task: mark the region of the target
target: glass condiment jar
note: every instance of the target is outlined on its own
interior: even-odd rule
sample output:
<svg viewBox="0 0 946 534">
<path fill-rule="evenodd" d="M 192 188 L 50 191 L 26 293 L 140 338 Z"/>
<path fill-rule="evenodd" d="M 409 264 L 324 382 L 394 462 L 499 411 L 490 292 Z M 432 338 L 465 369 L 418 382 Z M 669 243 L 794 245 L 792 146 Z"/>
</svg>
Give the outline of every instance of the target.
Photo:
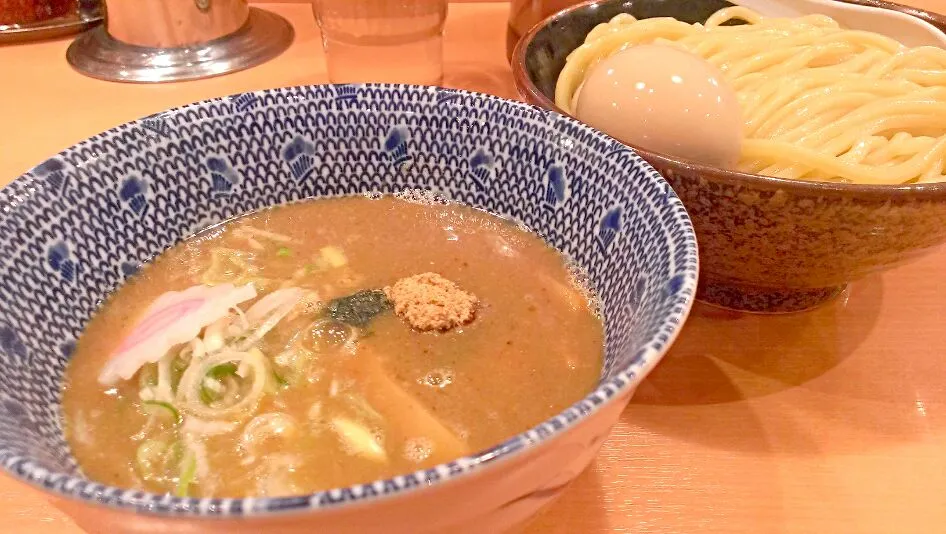
<svg viewBox="0 0 946 534">
<path fill-rule="evenodd" d="M 549 16 L 561 10 L 576 4 L 582 3 L 583 0 L 512 0 L 507 35 L 507 59 L 511 59 L 512 54 L 516 45 L 522 36 L 530 30 L 533 26 Z"/>
</svg>

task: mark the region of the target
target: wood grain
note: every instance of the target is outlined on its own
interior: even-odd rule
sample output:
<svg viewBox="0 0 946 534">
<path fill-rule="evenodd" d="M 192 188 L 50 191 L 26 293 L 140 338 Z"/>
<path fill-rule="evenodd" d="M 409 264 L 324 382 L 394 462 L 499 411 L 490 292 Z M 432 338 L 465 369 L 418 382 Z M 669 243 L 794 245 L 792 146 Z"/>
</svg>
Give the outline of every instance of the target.
<svg viewBox="0 0 946 534">
<path fill-rule="evenodd" d="M 946 523 L 946 340 L 941 325 L 946 319 L 946 283 L 942 282 L 946 251 L 940 250 L 922 260 L 854 284 L 842 298 L 811 313 L 772 317 L 742 316 L 698 306 L 670 355 L 642 386 L 594 465 L 526 531 L 530 534 L 593 534 L 620 533 L 885 534 L 942 532 Z M 299 34 L 291 49 L 277 60 L 252 70 L 216 79 L 157 87 L 103 83 L 75 74 L 63 60 L 68 41 L 0 47 L 0 62 L 7 76 L 0 88 L 0 185 L 56 151 L 121 122 L 200 99 L 248 90 L 326 81 L 325 66 L 309 6 L 271 3 L 267 8 L 290 18 Z M 445 59 L 448 85 L 515 97 L 504 50 L 507 7 L 504 3 L 471 3 L 453 8 L 448 26 Z M 0 532 L 43 534 L 82 534 L 78 528 L 33 490 L 0 475 Z M 943 0 L 911 0 L 917 6 L 940 8 Z"/>
</svg>

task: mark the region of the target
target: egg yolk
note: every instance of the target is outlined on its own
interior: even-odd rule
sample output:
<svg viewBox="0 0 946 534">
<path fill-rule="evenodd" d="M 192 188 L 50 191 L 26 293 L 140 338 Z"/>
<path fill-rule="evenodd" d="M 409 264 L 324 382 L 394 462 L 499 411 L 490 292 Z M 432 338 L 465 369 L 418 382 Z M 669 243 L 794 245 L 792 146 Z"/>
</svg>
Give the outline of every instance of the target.
<svg viewBox="0 0 946 534">
<path fill-rule="evenodd" d="M 733 170 L 739 160 L 743 135 L 743 123 L 736 93 L 717 68 L 698 56 L 672 47 L 659 45 L 638 45 L 619 52 L 603 60 L 592 69 L 576 96 L 573 108 L 578 119 L 629 145 L 695 162 Z"/>
</svg>

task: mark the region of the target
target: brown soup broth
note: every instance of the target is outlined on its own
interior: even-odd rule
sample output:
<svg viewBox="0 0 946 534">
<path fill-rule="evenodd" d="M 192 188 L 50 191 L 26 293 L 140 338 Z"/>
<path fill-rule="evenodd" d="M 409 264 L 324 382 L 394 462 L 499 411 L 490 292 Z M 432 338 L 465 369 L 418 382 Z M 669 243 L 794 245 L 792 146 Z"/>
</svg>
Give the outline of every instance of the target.
<svg viewBox="0 0 946 534">
<path fill-rule="evenodd" d="M 392 198 L 350 197 L 297 203 L 248 215 L 208 230 L 163 253 L 115 293 L 89 323 L 68 366 L 63 397 L 66 437 L 84 473 L 94 480 L 122 487 L 195 496 L 241 497 L 298 494 L 375 480 L 424 468 L 490 447 L 555 415 L 588 393 L 598 381 L 603 357 L 603 327 L 561 255 L 537 237 L 498 217 L 456 204 L 427 204 Z M 97 381 L 103 366 L 157 296 L 204 283 L 253 283 L 260 296 L 285 285 L 311 290 L 321 304 L 365 289 L 386 288 L 399 279 L 426 272 L 438 273 L 478 299 L 474 321 L 446 332 L 418 332 L 388 309 L 359 329 L 324 321 L 325 305 L 312 305 L 282 321 L 257 344 L 279 378 L 249 413 L 222 419 L 228 430 L 203 417 L 192 434 L 187 408 L 178 405 L 184 424 L 145 412 L 140 396 L 145 372 L 109 387 Z M 308 340 L 304 354 L 288 364 L 275 358 L 299 339 Z M 233 374 L 221 382 L 233 385 L 243 379 Z"/>
</svg>

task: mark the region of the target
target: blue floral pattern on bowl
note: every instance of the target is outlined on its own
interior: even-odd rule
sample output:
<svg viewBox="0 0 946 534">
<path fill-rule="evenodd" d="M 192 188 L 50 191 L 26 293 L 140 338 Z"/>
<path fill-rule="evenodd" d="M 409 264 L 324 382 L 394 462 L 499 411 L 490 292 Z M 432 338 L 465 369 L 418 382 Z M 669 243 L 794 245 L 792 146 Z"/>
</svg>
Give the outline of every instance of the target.
<svg viewBox="0 0 946 534">
<path fill-rule="evenodd" d="M 394 85 L 305 86 L 252 93 L 197 103 L 132 122 L 93 137 L 55 156 L 0 191 L 0 287 L 4 305 L 0 311 L 0 466 L 14 476 L 52 492 L 111 507 L 173 515 L 260 515 L 338 506 L 440 483 L 558 436 L 620 396 L 625 397 L 656 364 L 678 332 L 691 306 L 697 282 L 697 249 L 693 230 L 683 206 L 659 175 L 630 150 L 613 151 L 612 140 L 566 117 L 523 104 L 458 90 Z M 62 376 L 78 335 L 109 293 L 156 255 L 205 227 L 263 207 L 314 197 L 402 192 L 420 189 L 522 222 L 584 269 L 601 300 L 606 327 L 606 359 L 599 388 L 561 414 L 489 450 L 441 466 L 387 480 L 290 498 L 242 499 L 181 499 L 113 488 L 83 478 L 62 436 L 58 406 Z"/>
</svg>

